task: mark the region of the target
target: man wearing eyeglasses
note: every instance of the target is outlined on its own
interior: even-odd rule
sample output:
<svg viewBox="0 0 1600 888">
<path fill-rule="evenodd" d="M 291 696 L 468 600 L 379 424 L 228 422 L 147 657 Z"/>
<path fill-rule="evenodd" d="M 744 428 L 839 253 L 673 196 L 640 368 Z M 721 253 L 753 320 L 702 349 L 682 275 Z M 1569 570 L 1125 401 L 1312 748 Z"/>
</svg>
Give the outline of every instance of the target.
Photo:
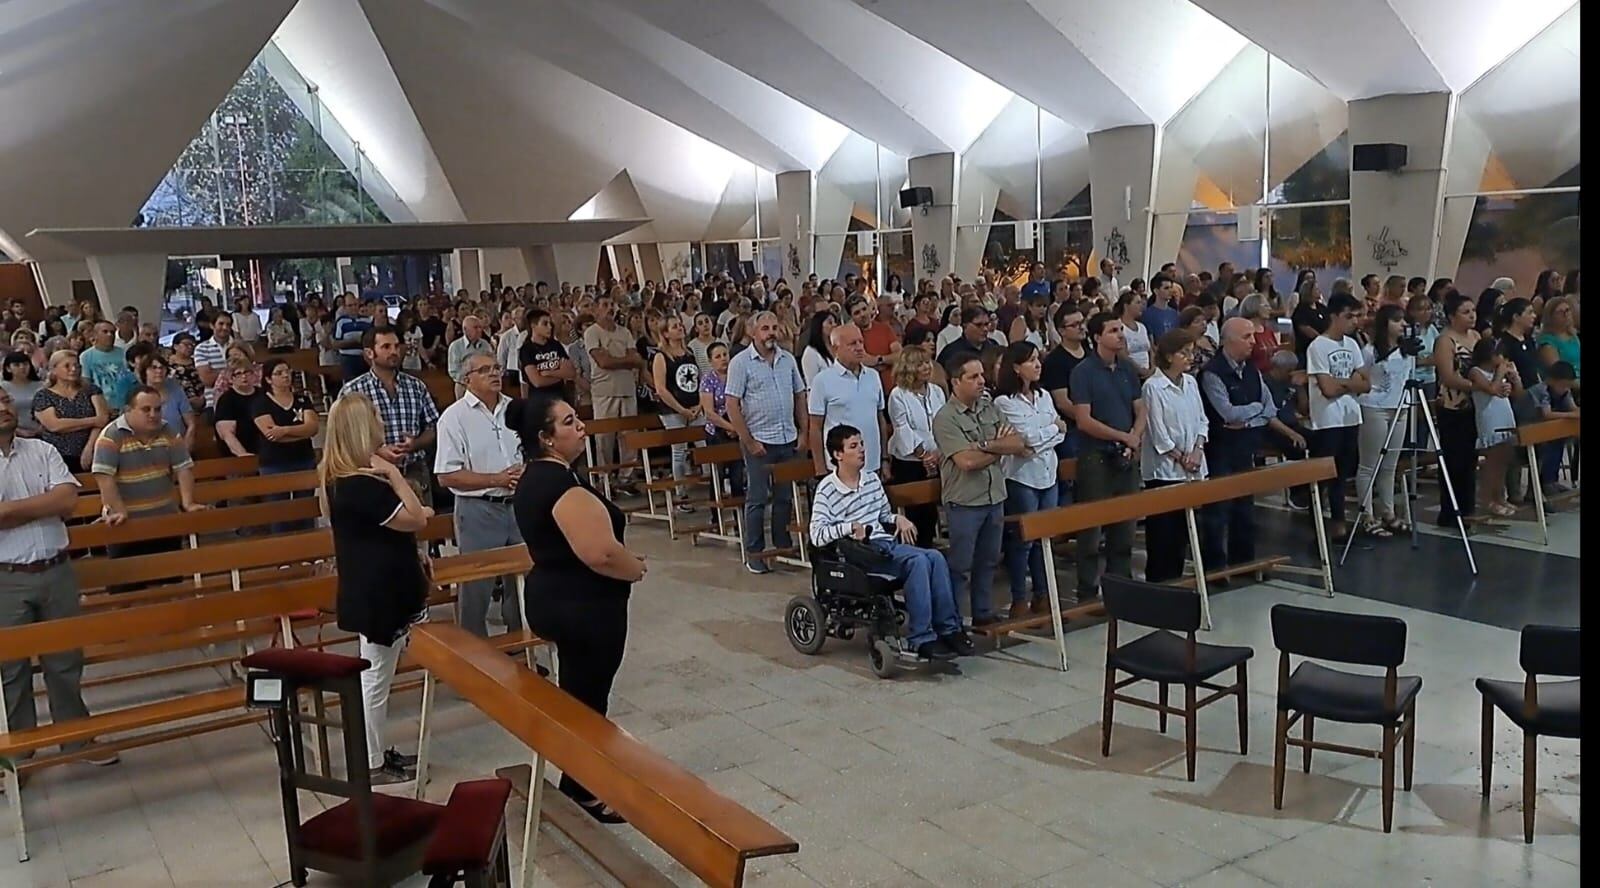
<svg viewBox="0 0 1600 888">
<path fill-rule="evenodd" d="M 440 483 L 455 495 L 454 518 L 458 548 L 464 553 L 523 543 L 513 511 L 512 495 L 524 468 L 520 439 L 510 424 L 511 399 L 503 395 L 503 369 L 490 354 L 468 355 L 461 370 L 465 393 L 441 413 L 437 425 L 437 452 L 434 469 Z M 481 637 L 487 637 L 487 616 L 496 580 L 487 578 L 462 585 L 459 604 L 463 628 Z M 502 615 L 507 632 L 521 629 L 520 605 L 513 576 L 503 577 Z"/>
<path fill-rule="evenodd" d="M 940 351 L 936 360 L 953 377 L 950 369 L 953 362 L 958 363 L 968 357 L 986 358 L 985 351 L 991 342 L 992 317 L 988 311 L 981 306 L 973 305 L 963 309 L 960 316 L 962 335 L 953 340 Z M 984 363 L 987 367 L 990 363 L 985 359 Z"/>
<path fill-rule="evenodd" d="M 1085 346 L 1085 316 L 1080 304 L 1069 302 L 1056 306 L 1051 319 L 1057 334 L 1058 343 L 1044 356 L 1039 386 L 1048 392 L 1059 415 L 1069 423 L 1069 430 L 1075 423 L 1075 408 L 1069 389 L 1072 372 L 1087 354 Z M 1069 432 L 1056 448 L 1058 459 L 1069 459 L 1077 457 L 1077 436 Z M 1065 506 L 1072 503 L 1073 481 L 1059 481 L 1058 486 L 1058 503 Z"/>
</svg>

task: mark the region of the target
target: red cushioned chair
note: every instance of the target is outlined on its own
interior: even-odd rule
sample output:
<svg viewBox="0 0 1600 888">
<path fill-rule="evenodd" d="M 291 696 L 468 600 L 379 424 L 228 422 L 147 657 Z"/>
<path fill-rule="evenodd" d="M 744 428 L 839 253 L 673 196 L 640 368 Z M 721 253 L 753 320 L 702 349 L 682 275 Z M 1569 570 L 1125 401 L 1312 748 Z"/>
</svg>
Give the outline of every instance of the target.
<svg viewBox="0 0 1600 888">
<path fill-rule="evenodd" d="M 292 884 L 304 887 L 309 869 L 331 873 L 364 886 L 390 886 L 417 872 L 444 807 L 432 803 L 378 793 L 371 790 L 359 674 L 370 664 L 363 659 L 307 649 L 272 648 L 247 656 L 240 662 L 248 671 L 269 673 L 283 680 L 287 704 L 273 711 Z M 345 779 L 334 778 L 327 754 L 320 757 L 320 774 L 307 771 L 301 727 L 315 718 L 301 712 L 295 701 L 302 690 L 311 691 L 319 701 L 325 692 L 340 696 L 338 727 L 344 736 Z M 339 797 L 345 800 L 301 823 L 298 796 L 300 790 Z"/>
<path fill-rule="evenodd" d="M 460 782 L 453 789 L 425 855 L 421 868 L 423 873 L 432 877 L 428 888 L 451 888 L 459 882 L 470 888 L 499 888 L 510 885 L 509 857 L 507 850 L 505 811 L 511 791 L 510 781 L 500 778 Z"/>
</svg>

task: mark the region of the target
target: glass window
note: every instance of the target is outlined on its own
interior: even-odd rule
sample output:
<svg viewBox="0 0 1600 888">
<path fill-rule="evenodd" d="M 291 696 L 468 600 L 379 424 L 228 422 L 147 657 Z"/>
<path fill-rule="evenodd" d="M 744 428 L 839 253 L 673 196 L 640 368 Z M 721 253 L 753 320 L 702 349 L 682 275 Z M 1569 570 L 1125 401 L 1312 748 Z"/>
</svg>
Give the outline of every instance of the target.
<svg viewBox="0 0 1600 888">
<path fill-rule="evenodd" d="M 1457 201 L 1474 201 L 1459 267 L 1454 277 L 1457 290 L 1472 295 L 1487 287 L 1496 277 L 1507 276 L 1517 282 L 1519 293 L 1529 293 L 1541 270 L 1552 268 L 1565 272 L 1580 265 L 1579 244 L 1580 194 L 1564 193 L 1449 198 L 1447 204 Z"/>
<path fill-rule="evenodd" d="M 1047 280 L 1060 276 L 1070 279 L 1086 277 L 1093 261 L 1094 241 L 1092 222 L 1086 218 L 1082 220 L 1043 222 L 1040 227 L 1043 260 L 1046 266 Z"/>
<path fill-rule="evenodd" d="M 883 258 L 885 273 L 885 281 L 891 274 L 900 276 L 905 292 L 915 292 L 915 285 L 918 275 L 913 255 L 911 231 L 907 228 L 880 232 L 880 248 Z"/>
<path fill-rule="evenodd" d="M 978 265 L 983 272 L 992 273 L 1000 284 L 1013 283 L 1020 285 L 1027 280 L 1028 270 L 1036 257 L 1036 247 L 1018 249 L 1016 245 L 1017 227 L 1013 224 L 995 224 L 987 227 L 987 238 L 983 245 Z"/>
<path fill-rule="evenodd" d="M 1042 215 L 1046 218 L 1088 217 L 1091 211 L 1089 186 L 1090 178 L 1087 132 L 1072 127 L 1052 115 L 1040 111 L 1040 195 Z"/>
<path fill-rule="evenodd" d="M 1262 173 L 1266 147 L 1268 54 L 1258 46 L 1247 45 L 1163 130 L 1158 187 L 1159 212 L 1176 212 L 1194 209 L 1227 210 L 1262 200 Z"/>
<path fill-rule="evenodd" d="M 1267 70 L 1268 124 L 1270 128 L 1267 203 L 1289 203 L 1349 199 L 1348 104 L 1324 87 L 1277 58 L 1269 56 Z"/>
<path fill-rule="evenodd" d="M 911 211 L 900 207 L 899 192 L 909 186 L 907 158 L 877 145 L 877 162 L 879 198 L 879 229 L 910 228 Z"/>
<path fill-rule="evenodd" d="M 1350 213 L 1348 205 L 1323 206 L 1275 209 L 1271 211 L 1270 228 L 1271 232 L 1270 261 L 1276 287 L 1282 292 L 1291 288 L 1301 270 L 1312 269 L 1326 290 L 1330 290 L 1333 279 L 1351 276 L 1352 259 L 1350 236 Z M 1257 264 L 1253 254 L 1248 265 L 1238 266 L 1241 271 Z M 1240 244 L 1241 248 L 1254 249 L 1255 244 Z"/>
<path fill-rule="evenodd" d="M 1255 242 L 1239 242 L 1237 235 L 1237 215 L 1232 212 L 1206 212 L 1189 213 L 1176 262 L 1183 273 L 1215 272 L 1223 261 L 1231 262 L 1238 272 L 1259 266 L 1259 244 Z"/>
</svg>

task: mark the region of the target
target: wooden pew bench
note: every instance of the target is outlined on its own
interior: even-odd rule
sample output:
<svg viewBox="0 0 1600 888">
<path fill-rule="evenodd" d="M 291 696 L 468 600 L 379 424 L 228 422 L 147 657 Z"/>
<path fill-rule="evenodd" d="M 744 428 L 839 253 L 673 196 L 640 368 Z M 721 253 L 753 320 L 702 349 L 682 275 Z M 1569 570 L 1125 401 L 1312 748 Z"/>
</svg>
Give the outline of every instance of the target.
<svg viewBox="0 0 1600 888">
<path fill-rule="evenodd" d="M 202 537 L 236 533 L 243 530 L 316 519 L 320 516 L 320 505 L 315 497 L 303 496 L 294 499 L 216 508 L 190 513 L 177 513 L 130 519 L 116 526 L 99 521 L 68 526 L 68 550 L 76 553 L 119 544 L 175 537 L 186 538 L 190 548 L 198 547 Z"/>
<path fill-rule="evenodd" d="M 1263 573 L 1269 569 L 1320 576 L 1326 595 L 1333 596 L 1332 575 L 1318 483 L 1333 478 L 1336 472 L 1331 457 L 1282 463 L 1213 479 L 1139 491 L 1131 494 L 1022 514 L 1016 525 L 1023 541 L 1042 541 L 1046 565 L 1054 564 L 1053 539 L 1084 530 L 1171 512 L 1184 512 L 1188 519 L 1190 554 L 1197 569 L 1193 581 L 1199 590 L 1204 627 L 1211 627 L 1206 584 L 1209 575 L 1204 571 L 1195 513 L 1205 506 L 1276 490 L 1305 485 L 1312 488 L 1312 515 L 1321 567 L 1305 568 L 1287 564 L 1287 559 L 1269 558 L 1215 572 L 1217 576 L 1241 573 Z M 1064 615 L 1055 570 L 1046 570 L 1047 589 L 1052 611 L 1049 615 L 1002 622 L 973 630 L 977 634 L 1005 636 L 1028 641 L 1054 641 L 1058 649 L 1061 670 L 1068 669 L 1063 624 Z M 1053 627 L 1054 639 L 1028 635 L 1023 630 L 1040 628 L 1047 623 Z M 1075 608 L 1075 613 L 1090 612 L 1094 606 Z"/>
<path fill-rule="evenodd" d="M 535 756 L 524 835 L 521 884 L 529 884 L 528 869 L 535 857 L 546 761 L 570 775 L 628 820 L 629 824 L 707 884 L 727 888 L 743 885 L 748 860 L 798 852 L 799 843 L 760 817 L 732 801 L 549 682 L 494 651 L 491 646 L 457 626 L 429 624 L 415 629 L 409 651 L 427 671 L 422 728 L 419 740 L 418 784 L 425 773 L 431 703 L 437 697 L 432 685 L 441 681 L 531 749 Z"/>
<path fill-rule="evenodd" d="M 630 417 L 585 420 L 585 454 L 589 481 L 611 498 L 613 481 L 623 471 L 639 468 L 641 464 L 637 455 L 633 459 L 617 462 L 603 461 L 598 453 L 598 436 L 603 434 L 620 435 L 630 432 L 662 428 L 659 417 L 653 414 L 641 414 Z M 604 460 L 612 458 L 608 454 Z"/>
<path fill-rule="evenodd" d="M 742 525 L 742 510 L 745 499 L 742 494 L 732 494 L 728 489 L 725 466 L 744 463 L 741 445 L 734 441 L 694 448 L 690 451 L 691 465 L 697 469 L 705 468 L 710 472 L 711 501 L 707 504 L 711 511 L 710 526 L 691 532 L 691 543 L 697 545 L 702 538 L 743 546 Z"/>
<path fill-rule="evenodd" d="M 1573 490 L 1551 497 L 1546 497 L 1540 478 L 1540 466 L 1537 451 L 1541 445 L 1568 439 L 1581 440 L 1581 423 L 1577 418 L 1557 418 L 1517 426 L 1518 445 L 1526 449 L 1536 517 L 1540 528 L 1542 544 L 1548 545 L 1548 506 L 1554 502 L 1564 501 L 1579 496 L 1579 491 L 1575 484 Z"/>
<path fill-rule="evenodd" d="M 811 566 L 807 554 L 810 545 L 808 540 L 809 500 L 813 484 L 821 477 L 816 474 L 815 466 L 809 456 L 800 456 L 771 467 L 771 487 L 787 483 L 791 488 L 792 516 L 787 526 L 795 542 L 792 546 L 779 548 L 770 547 L 759 553 L 746 553 L 748 558 L 768 558 L 810 570 Z"/>
<path fill-rule="evenodd" d="M 706 498 L 692 498 L 686 495 L 693 488 L 708 486 L 708 479 L 696 473 L 690 474 L 680 480 L 673 479 L 671 472 L 671 447 L 678 444 L 689 446 L 705 440 L 704 427 L 696 424 L 680 429 L 641 430 L 622 433 L 621 440 L 638 454 L 637 462 L 643 466 L 645 502 L 643 506 L 626 509 L 631 518 L 664 521 L 668 526 L 670 539 L 677 539 L 681 517 L 676 514 L 676 505 L 707 504 Z M 658 493 L 664 501 L 662 508 L 657 508 Z M 706 527 L 684 528 L 685 532 L 693 532 Z M 681 487 L 685 494 L 677 493 Z"/>
<path fill-rule="evenodd" d="M 235 477 L 254 476 L 259 474 L 259 465 L 257 457 L 252 455 L 243 457 L 222 457 L 195 460 L 193 468 L 194 477 L 197 482 Z M 97 489 L 93 472 L 83 472 L 74 476 L 81 486 L 80 493 L 92 493 Z"/>
<path fill-rule="evenodd" d="M 208 504 L 315 490 L 318 485 L 316 470 L 263 476 L 258 475 L 209 481 L 196 481 L 195 496 L 197 502 Z M 102 514 L 102 500 L 98 492 L 84 492 L 79 494 L 71 519 L 92 519 Z"/>
</svg>

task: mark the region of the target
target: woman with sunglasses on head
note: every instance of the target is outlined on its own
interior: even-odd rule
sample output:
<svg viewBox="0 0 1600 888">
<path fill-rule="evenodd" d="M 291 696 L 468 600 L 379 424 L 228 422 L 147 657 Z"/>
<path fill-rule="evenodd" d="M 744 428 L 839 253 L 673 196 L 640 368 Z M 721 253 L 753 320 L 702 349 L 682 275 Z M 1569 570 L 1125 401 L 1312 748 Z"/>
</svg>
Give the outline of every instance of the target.
<svg viewBox="0 0 1600 888">
<path fill-rule="evenodd" d="M 560 397 L 542 394 L 531 397 L 523 406 L 524 444 L 529 460 L 514 495 L 514 511 L 533 564 L 526 578 L 523 612 L 529 628 L 555 645 L 559 662 L 559 687 L 602 716 L 607 712 L 611 688 L 623 657 L 628 629 L 628 600 L 632 585 L 645 577 L 646 562 L 623 544 L 625 515 L 571 468 L 584 454 L 585 428 L 572 406 Z M 624 819 L 566 773 L 559 788 L 600 823 L 621 823 Z"/>
</svg>

